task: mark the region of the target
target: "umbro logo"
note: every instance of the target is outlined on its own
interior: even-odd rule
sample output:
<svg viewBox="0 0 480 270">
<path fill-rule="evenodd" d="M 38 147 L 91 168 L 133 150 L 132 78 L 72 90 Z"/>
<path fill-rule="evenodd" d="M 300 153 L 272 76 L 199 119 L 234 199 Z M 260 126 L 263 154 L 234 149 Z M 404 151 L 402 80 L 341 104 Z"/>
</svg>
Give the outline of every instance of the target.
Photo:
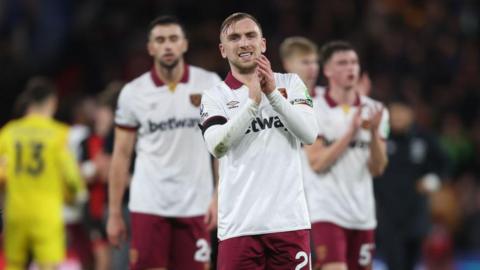
<svg viewBox="0 0 480 270">
<path fill-rule="evenodd" d="M 231 101 L 226 104 L 228 109 L 238 108 L 238 105 L 241 103 L 238 101 L 232 100 L 234 101 Z"/>
</svg>

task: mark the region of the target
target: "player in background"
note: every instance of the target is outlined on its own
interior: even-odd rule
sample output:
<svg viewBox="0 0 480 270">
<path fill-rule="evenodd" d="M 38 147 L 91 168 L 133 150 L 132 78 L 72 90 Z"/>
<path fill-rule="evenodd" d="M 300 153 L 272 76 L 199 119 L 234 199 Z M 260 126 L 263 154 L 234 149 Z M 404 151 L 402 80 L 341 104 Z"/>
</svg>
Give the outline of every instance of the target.
<svg viewBox="0 0 480 270">
<path fill-rule="evenodd" d="M 89 200 L 85 208 L 84 215 L 84 220 L 87 226 L 91 243 L 90 248 L 93 252 L 94 258 L 94 269 L 99 270 L 104 270 L 112 269 L 111 258 L 111 252 L 106 233 L 106 227 L 107 191 L 107 177 L 110 164 L 110 154 L 106 153 L 104 149 L 113 130 L 113 121 L 116 101 L 120 90 L 123 84 L 110 83 L 106 89 L 97 95 L 96 100 L 96 105 L 93 113 L 94 115 L 92 131 L 86 139 L 81 142 L 81 166 L 83 175 L 87 183 L 87 187 L 89 194 Z"/>
<path fill-rule="evenodd" d="M 13 120 L 6 124 L 0 132 L 0 158 L 5 165 L 5 190 L 6 194 L 5 203 L 5 232 L 4 244 L 8 270 L 26 269 L 29 255 L 33 255 L 33 261 L 42 269 L 55 269 L 57 265 L 63 261 L 65 254 L 65 226 L 62 216 L 62 209 L 66 196 L 70 203 L 78 203 L 86 199 L 85 187 L 74 157 L 68 147 L 68 127 L 52 119 L 57 107 L 57 99 L 54 86 L 47 80 L 42 78 L 33 78 L 27 85 L 21 97 L 25 105 L 25 115 L 17 120 Z"/>
<path fill-rule="evenodd" d="M 360 71 L 360 65 L 357 53 L 349 43 L 342 41 L 332 41 L 321 47 L 320 56 L 322 71 L 328 81 L 328 87 L 314 98 L 314 108 L 319 128 L 318 138 L 313 145 L 304 147 L 309 161 L 304 164 L 306 190 L 312 224 L 312 233 L 317 261 L 315 267 L 322 270 L 371 269 L 374 247 L 374 231 L 376 224 L 372 177 L 381 175 L 387 164 L 385 140 L 388 133 L 388 113 L 380 102 L 359 94 L 357 88 Z"/>
<path fill-rule="evenodd" d="M 387 150 L 389 158 L 389 165 L 382 176 L 374 184 L 377 206 L 378 227 L 376 232 L 377 240 L 377 249 L 381 257 L 385 258 L 388 269 L 393 270 L 414 269 L 422 256 L 422 250 L 426 255 L 424 259 L 428 263 L 428 251 L 429 245 L 428 236 L 438 237 L 435 232 L 431 218 L 429 196 L 440 190 L 442 183 L 441 179 L 448 179 L 450 165 L 447 156 L 435 136 L 417 125 L 415 119 L 415 112 L 412 105 L 406 98 L 399 96 L 389 105 L 391 132 L 387 142 Z M 442 260 L 434 260 L 440 263 Z"/>
<path fill-rule="evenodd" d="M 220 51 L 223 58 L 227 59 L 231 70 L 224 81 L 205 92 L 202 98 L 201 113 L 204 136 L 208 149 L 215 157 L 220 158 L 219 207 L 218 236 L 219 240 L 218 269 L 223 270 L 289 269 L 302 270 L 310 269 L 310 253 L 309 234 L 310 224 L 304 192 L 300 156 L 300 143 L 310 144 L 315 141 L 317 130 L 310 99 L 307 88 L 297 75 L 273 73 L 269 61 L 263 54 L 266 50 L 266 42 L 258 21 L 251 15 L 244 13 L 234 13 L 225 19 L 220 30 Z"/>
<path fill-rule="evenodd" d="M 290 37 L 285 39 L 280 46 L 280 55 L 282 62 L 282 64 L 286 72 L 298 74 L 309 90 L 310 95 L 314 98 L 317 94 L 317 92 L 323 91 L 324 88 L 316 85 L 319 73 L 319 68 L 318 49 L 315 43 L 304 37 L 296 36 L 298 37 Z"/>
<path fill-rule="evenodd" d="M 198 126 L 201 96 L 204 90 L 210 88 L 221 79 L 216 74 L 188 64 L 183 59 L 189 45 L 183 27 L 176 18 L 169 16 L 161 16 L 152 22 L 149 29 L 147 48 L 153 59 L 153 68 L 129 83 L 122 90 L 119 97 L 115 119 L 116 126 L 113 153 L 109 177 L 109 212 L 107 231 L 111 244 L 118 246 L 126 236 L 125 224 L 122 216 L 121 205 L 125 189 L 129 183 L 129 168 L 134 146 L 137 154 L 130 189 L 130 198 L 129 207 L 131 215 L 132 238 L 130 255 L 131 269 L 146 269 L 193 270 L 208 267 L 210 253 L 208 229 L 216 227 L 216 198 L 213 194 L 213 180 L 210 156 L 206 148 Z"/>
</svg>

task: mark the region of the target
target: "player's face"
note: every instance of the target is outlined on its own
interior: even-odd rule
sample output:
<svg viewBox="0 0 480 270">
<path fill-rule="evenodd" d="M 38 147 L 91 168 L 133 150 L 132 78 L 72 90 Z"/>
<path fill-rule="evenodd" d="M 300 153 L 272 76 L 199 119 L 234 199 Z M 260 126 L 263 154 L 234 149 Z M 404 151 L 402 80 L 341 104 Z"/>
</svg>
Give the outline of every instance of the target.
<svg viewBox="0 0 480 270">
<path fill-rule="evenodd" d="M 346 51 L 339 51 L 334 53 L 330 59 L 325 65 L 324 72 L 325 75 L 328 79 L 330 84 L 336 85 L 342 88 L 349 89 L 353 88 L 356 84 L 358 80 L 360 71 L 359 59 L 355 51 L 351 50 Z"/>
<path fill-rule="evenodd" d="M 114 119 L 113 114 L 113 113 L 109 107 L 105 106 L 99 106 L 95 111 L 95 123 L 94 127 L 97 134 L 103 136 L 107 136 L 110 131 Z"/>
<path fill-rule="evenodd" d="M 303 81 L 308 84 L 315 84 L 318 76 L 319 68 L 318 59 L 318 55 L 315 53 L 302 54 L 298 53 L 293 55 L 289 58 L 284 61 L 284 67 L 286 71 L 290 73 L 294 73 L 298 74 Z"/>
<path fill-rule="evenodd" d="M 409 129 L 413 122 L 414 116 L 413 110 L 408 106 L 400 103 L 395 103 L 391 104 L 389 109 L 390 113 L 390 124 L 393 132 L 400 133 L 406 132 Z"/>
<path fill-rule="evenodd" d="M 266 42 L 257 24 L 250 19 L 246 18 L 231 24 L 221 35 L 221 42 L 219 46 L 222 57 L 228 59 L 229 63 L 243 73 L 247 73 L 253 71 L 256 66 L 255 60 L 266 50 Z"/>
<path fill-rule="evenodd" d="M 153 57 L 155 61 L 159 63 L 163 67 L 168 68 L 172 68 L 176 66 L 179 62 L 183 55 L 188 49 L 188 43 L 180 26 L 175 24 L 170 24 L 168 25 L 157 25 L 151 30 L 149 40 L 147 46 L 149 54 Z"/>
</svg>

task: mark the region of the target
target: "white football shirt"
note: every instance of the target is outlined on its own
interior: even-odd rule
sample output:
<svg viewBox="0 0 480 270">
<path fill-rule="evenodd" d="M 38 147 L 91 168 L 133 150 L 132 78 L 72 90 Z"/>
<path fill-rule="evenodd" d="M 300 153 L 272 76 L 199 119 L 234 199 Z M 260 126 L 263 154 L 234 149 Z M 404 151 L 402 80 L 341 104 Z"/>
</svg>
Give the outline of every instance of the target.
<svg viewBox="0 0 480 270">
<path fill-rule="evenodd" d="M 227 153 L 220 160 L 219 202 L 218 225 L 218 236 L 220 240 L 245 235 L 252 235 L 306 229 L 310 228 L 310 223 L 304 190 L 300 156 L 301 152 L 299 139 L 290 133 L 282 121 L 282 117 L 274 110 L 264 95 L 256 117 L 241 139 L 233 145 Z M 207 128 L 220 119 L 224 123 L 233 117 L 248 101 L 248 88 L 229 73 L 225 81 L 206 91 L 202 98 L 202 125 Z M 293 104 L 312 104 L 305 86 L 296 74 L 274 74 L 277 88 Z"/>
<path fill-rule="evenodd" d="M 210 156 L 205 146 L 199 125 L 199 110 L 202 92 L 221 81 L 217 74 L 192 66 L 185 65 L 184 76 L 180 82 L 173 91 L 163 83 L 153 69 L 127 84 L 122 90 L 119 97 L 115 120 L 116 126 L 128 129 L 133 129 L 137 131 L 136 158 L 132 182 L 130 188 L 130 196 L 129 209 L 133 212 L 137 212 L 172 217 L 179 217 L 196 216 L 205 214 L 213 191 L 213 178 L 211 168 Z"/>
<path fill-rule="evenodd" d="M 313 172 L 304 153 L 302 158 L 305 177 L 305 185 L 310 215 L 312 222 L 331 222 L 345 228 L 365 230 L 376 228 L 375 206 L 372 177 L 367 166 L 370 155 L 369 147 L 371 140 L 371 132 L 366 129 L 360 129 L 348 148 L 331 167 L 320 173 Z M 354 106 L 345 107 L 337 104 L 329 95 L 328 91 L 317 86 L 313 102 L 319 129 L 319 136 L 325 140 L 327 145 L 334 142 L 345 134 L 358 108 L 362 106 L 362 118 L 367 121 L 375 107 L 382 104 L 366 96 L 358 96 Z M 379 132 L 382 138 L 387 138 L 389 130 L 388 118 L 388 112 L 385 108 L 379 128 Z"/>
</svg>

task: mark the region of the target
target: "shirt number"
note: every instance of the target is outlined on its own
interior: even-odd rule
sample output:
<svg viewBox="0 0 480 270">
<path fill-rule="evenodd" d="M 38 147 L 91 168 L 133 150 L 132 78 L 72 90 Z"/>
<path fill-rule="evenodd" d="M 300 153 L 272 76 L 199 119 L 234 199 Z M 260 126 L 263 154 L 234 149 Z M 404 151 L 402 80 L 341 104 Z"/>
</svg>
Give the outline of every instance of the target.
<svg viewBox="0 0 480 270">
<path fill-rule="evenodd" d="M 44 161 L 43 156 L 44 144 L 37 142 L 32 142 L 26 146 L 23 144 L 17 141 L 15 145 L 16 158 L 15 161 L 15 171 L 17 175 L 26 172 L 32 176 L 36 176 L 42 172 L 44 168 Z M 25 154 L 27 146 L 29 151 L 28 152 L 29 156 L 27 159 L 28 162 L 25 164 Z"/>
<path fill-rule="evenodd" d="M 297 253 L 295 257 L 296 260 L 302 259 L 302 260 L 295 268 L 295 270 L 302 270 L 309 262 L 309 257 L 306 252 L 302 251 L 301 251 Z"/>
<path fill-rule="evenodd" d="M 372 252 L 375 247 L 375 244 L 369 243 L 361 245 L 360 249 L 359 260 L 358 262 L 360 266 L 365 266 L 363 267 L 370 265 L 372 261 Z"/>
<path fill-rule="evenodd" d="M 210 247 L 208 241 L 204 239 L 198 239 L 196 243 L 197 248 L 198 248 L 194 255 L 194 260 L 200 262 L 208 262 L 210 258 Z"/>
</svg>

